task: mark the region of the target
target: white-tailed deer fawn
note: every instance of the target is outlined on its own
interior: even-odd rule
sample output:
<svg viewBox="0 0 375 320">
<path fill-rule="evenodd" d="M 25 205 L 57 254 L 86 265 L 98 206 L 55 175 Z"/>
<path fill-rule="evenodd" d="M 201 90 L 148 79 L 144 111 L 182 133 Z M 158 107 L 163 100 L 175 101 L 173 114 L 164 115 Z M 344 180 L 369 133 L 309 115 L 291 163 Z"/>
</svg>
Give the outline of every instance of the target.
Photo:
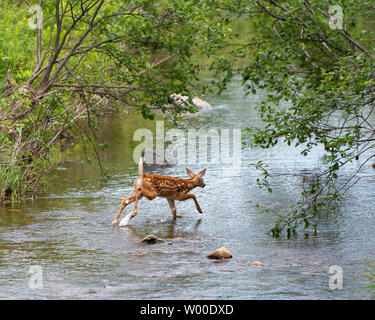
<svg viewBox="0 0 375 320">
<path fill-rule="evenodd" d="M 138 202 L 143 196 L 150 200 L 152 200 L 158 197 L 163 197 L 167 199 L 174 219 L 176 219 L 176 215 L 175 200 L 183 201 L 192 198 L 199 213 L 203 213 L 194 194 L 189 194 L 188 192 L 197 187 L 206 187 L 203 179 L 206 169 L 197 174 L 196 175 L 187 168 L 186 170 L 190 178 L 184 179 L 178 177 L 174 177 L 152 174 L 145 174 L 142 157 L 140 159 L 138 176 L 134 183 L 134 189 L 132 193 L 129 197 L 123 199 L 119 210 L 112 224 L 117 224 L 120 216 L 124 208 L 129 204 L 135 201 L 134 209 L 131 218 L 133 218 L 137 213 Z"/>
</svg>

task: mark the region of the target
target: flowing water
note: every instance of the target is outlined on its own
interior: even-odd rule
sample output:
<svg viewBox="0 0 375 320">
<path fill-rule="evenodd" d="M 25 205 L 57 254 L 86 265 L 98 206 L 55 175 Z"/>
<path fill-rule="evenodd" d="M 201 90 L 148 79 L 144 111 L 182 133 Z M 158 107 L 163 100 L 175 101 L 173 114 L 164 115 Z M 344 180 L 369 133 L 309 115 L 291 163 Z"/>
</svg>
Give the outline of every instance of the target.
<svg viewBox="0 0 375 320">
<path fill-rule="evenodd" d="M 268 233 L 278 214 L 283 212 L 298 199 L 301 183 L 299 176 L 284 176 L 274 180 L 273 193 L 258 189 L 255 182 L 258 174 L 249 164 L 262 160 L 269 165 L 271 171 L 280 174 L 318 171 L 322 165 L 323 150 L 317 147 L 307 158 L 300 155 L 301 150 L 281 144 L 270 150 L 242 150 L 241 170 L 224 173 L 222 164 L 208 164 L 204 189 L 198 188 L 194 190 L 204 214 L 198 214 L 192 201 L 177 202 L 177 211 L 182 217 L 173 222 L 167 200 L 158 198 L 153 201 L 140 200 L 138 215 L 124 228 L 110 225 L 123 198 L 130 194 L 138 169 L 132 158 L 133 149 L 139 142 L 132 141 L 134 130 L 143 127 L 152 128 L 156 123 L 135 117 L 122 118 L 114 117 L 104 125 L 104 134 L 112 147 L 102 154 L 103 165 L 110 169 L 110 177 L 104 180 L 98 175 L 98 166 L 90 165 L 78 158 L 65 164 L 57 174 L 51 176 L 47 193 L 39 199 L 0 207 L 0 299 L 268 299 L 367 299 L 371 294 L 363 289 L 368 263 L 374 263 L 375 243 L 373 193 L 374 178 L 364 179 L 347 194 L 342 213 L 333 219 L 321 219 L 316 236 L 274 239 Z M 245 97 L 239 83 L 234 82 L 225 93 L 210 100 L 215 108 L 183 123 L 179 128 L 241 128 L 257 124 L 259 120 L 253 106 L 262 96 L 261 91 L 256 95 Z M 343 271 L 343 290 L 329 289 L 329 266 L 339 265 Z M 228 248 L 234 256 L 231 260 L 219 261 L 208 260 L 205 256 L 221 246 Z M 38 266 L 42 272 L 43 288 L 30 288 L 33 266 Z M 174 167 L 157 170 L 160 174 L 187 177 L 184 164 Z M 141 239 L 150 233 L 167 241 L 151 245 L 142 243 Z M 189 166 L 194 173 L 204 168 L 201 164 Z M 263 267 L 249 266 L 254 261 L 263 262 Z M 122 218 L 132 210 L 131 204 L 124 212 Z M 261 209 L 269 209 L 269 213 L 261 213 Z M 354 162 L 352 169 L 360 165 Z"/>
</svg>

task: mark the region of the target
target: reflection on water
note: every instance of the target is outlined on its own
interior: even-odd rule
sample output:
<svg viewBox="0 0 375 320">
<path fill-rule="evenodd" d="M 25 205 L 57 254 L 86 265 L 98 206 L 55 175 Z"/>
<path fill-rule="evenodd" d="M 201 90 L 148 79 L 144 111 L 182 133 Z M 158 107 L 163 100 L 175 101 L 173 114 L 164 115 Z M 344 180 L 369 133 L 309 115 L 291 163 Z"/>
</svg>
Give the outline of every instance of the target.
<svg viewBox="0 0 375 320">
<path fill-rule="evenodd" d="M 369 262 L 374 262 L 375 238 L 372 226 L 374 219 L 372 179 L 364 180 L 354 188 L 348 196 L 342 214 L 333 221 L 322 221 L 317 236 L 306 239 L 274 239 L 267 234 L 277 216 L 296 200 L 300 191 L 301 182 L 298 177 L 286 177 L 276 180 L 272 195 L 255 186 L 257 172 L 247 164 L 263 159 L 275 173 L 285 173 L 320 170 L 323 150 L 316 148 L 308 158 L 300 156 L 299 151 L 281 144 L 271 150 L 243 150 L 241 171 L 224 174 L 220 164 L 208 164 L 205 178 L 206 188 L 194 190 L 204 214 L 198 214 L 192 201 L 177 202 L 177 212 L 183 217 L 174 222 L 166 199 L 141 200 L 137 216 L 125 228 L 113 227 L 111 223 L 123 198 L 131 192 L 133 180 L 137 175 L 137 166 L 132 160 L 132 150 L 139 142 L 132 142 L 133 132 L 139 128 L 153 128 L 154 124 L 136 117 L 124 119 L 117 117 L 103 125 L 107 141 L 111 142 L 111 148 L 102 154 L 103 162 L 110 172 L 110 179 L 100 179 L 97 168 L 79 160 L 65 163 L 65 169 L 52 176 L 49 191 L 43 198 L 0 208 L 0 298 L 107 299 L 327 299 L 365 298 L 370 295 L 362 288 L 365 284 L 363 278 Z M 256 123 L 257 116 L 252 107 L 261 95 L 244 97 L 238 83 L 233 83 L 231 88 L 221 96 L 210 99 L 214 109 L 183 123 L 179 128 L 242 128 Z M 344 273 L 344 290 L 331 291 L 328 286 L 328 268 L 333 265 L 342 266 Z M 43 290 L 28 289 L 29 268 L 34 265 L 43 266 Z M 221 246 L 227 247 L 233 255 L 233 259 L 220 263 L 206 259 L 206 255 Z M 161 174 L 186 177 L 185 166 L 159 170 Z M 168 241 L 152 245 L 144 244 L 140 240 L 150 233 Z M 265 267 L 249 267 L 252 261 L 261 261 Z M 256 205 L 270 209 L 270 213 L 262 215 Z M 201 170 L 202 166 L 196 165 L 189 168 L 194 172 Z M 128 214 L 132 208 L 131 204 L 123 214 Z"/>
</svg>

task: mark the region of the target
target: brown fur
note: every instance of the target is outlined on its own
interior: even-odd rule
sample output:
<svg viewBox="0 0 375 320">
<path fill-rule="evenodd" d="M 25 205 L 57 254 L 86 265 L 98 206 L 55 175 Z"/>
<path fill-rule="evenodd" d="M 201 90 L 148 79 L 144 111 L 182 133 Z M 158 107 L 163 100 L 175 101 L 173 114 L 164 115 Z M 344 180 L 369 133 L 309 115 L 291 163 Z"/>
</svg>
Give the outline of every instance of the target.
<svg viewBox="0 0 375 320">
<path fill-rule="evenodd" d="M 139 175 L 134 183 L 134 189 L 132 193 L 129 197 L 123 199 L 119 210 L 112 224 L 117 224 L 120 216 L 124 208 L 129 204 L 135 201 L 134 208 L 131 219 L 137 214 L 138 201 L 143 197 L 145 197 L 149 200 L 153 200 L 157 197 L 163 197 L 167 199 L 174 219 L 176 219 L 177 215 L 174 200 L 183 201 L 191 198 L 195 203 L 198 212 L 203 213 L 194 194 L 189 194 L 190 191 L 198 186 L 203 188 L 205 185 L 203 179 L 206 169 L 205 169 L 196 175 L 186 168 L 187 173 L 189 174 L 190 178 L 184 179 L 177 177 L 166 176 L 154 174 L 144 174 L 143 163 L 141 168 L 143 172 L 141 186 L 136 183 L 140 177 Z"/>
</svg>

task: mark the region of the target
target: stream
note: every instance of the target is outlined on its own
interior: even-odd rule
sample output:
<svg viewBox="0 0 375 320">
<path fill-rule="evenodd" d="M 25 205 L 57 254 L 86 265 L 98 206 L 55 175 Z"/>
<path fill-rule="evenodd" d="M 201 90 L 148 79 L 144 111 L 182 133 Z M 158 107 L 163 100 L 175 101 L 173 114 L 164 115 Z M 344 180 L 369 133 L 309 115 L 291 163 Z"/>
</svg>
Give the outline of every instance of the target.
<svg viewBox="0 0 375 320">
<path fill-rule="evenodd" d="M 138 169 L 132 158 L 133 149 L 139 142 L 132 141 L 134 131 L 143 127 L 154 128 L 155 122 L 142 120 L 140 116 L 124 118 L 117 116 L 103 123 L 105 137 L 111 147 L 102 154 L 102 161 L 110 170 L 109 178 L 102 180 L 97 165 L 89 165 L 82 157 L 67 162 L 50 177 L 47 192 L 39 198 L 0 207 L 0 299 L 368 299 L 372 294 L 365 290 L 368 264 L 374 262 L 375 245 L 373 192 L 374 178 L 364 179 L 348 192 L 340 215 L 331 219 L 321 218 L 317 234 L 306 239 L 302 236 L 289 239 L 282 237 L 275 239 L 268 233 L 280 213 L 285 213 L 299 198 L 302 183 L 300 176 L 282 176 L 272 181 L 273 193 L 258 188 L 255 181 L 259 173 L 249 164 L 262 160 L 269 165 L 270 171 L 280 174 L 314 172 L 322 167 L 323 148 L 317 147 L 306 157 L 301 155 L 302 148 L 289 147 L 281 142 L 269 150 L 241 149 L 241 170 L 223 173 L 223 165 L 216 163 L 189 165 L 190 169 L 196 174 L 206 166 L 205 189 L 195 188 L 194 192 L 203 211 L 202 215 L 196 211 L 193 201 L 176 202 L 177 212 L 182 217 L 173 222 L 167 200 L 160 198 L 150 201 L 143 199 L 139 203 L 138 214 L 127 227 L 111 226 L 122 199 L 131 193 Z M 239 81 L 234 81 L 223 94 L 208 99 L 214 108 L 179 124 L 180 129 L 194 128 L 199 129 L 243 128 L 260 123 L 253 105 L 262 99 L 262 91 L 254 95 L 245 96 Z M 339 266 L 343 272 L 343 289 L 329 289 L 330 266 Z M 215 261 L 207 259 L 207 255 L 223 245 L 234 255 L 232 259 Z M 33 265 L 41 269 L 43 280 L 43 288 L 29 287 Z M 156 170 L 160 174 L 187 178 L 184 165 Z M 151 245 L 142 243 L 141 239 L 151 233 L 167 241 Z M 263 267 L 249 266 L 254 261 L 263 262 Z M 128 205 L 121 218 L 131 211 L 134 205 Z M 351 169 L 358 167 L 360 163 L 352 163 Z M 350 174 L 349 167 L 340 174 Z M 262 213 L 262 209 L 268 209 L 269 213 Z"/>
</svg>

